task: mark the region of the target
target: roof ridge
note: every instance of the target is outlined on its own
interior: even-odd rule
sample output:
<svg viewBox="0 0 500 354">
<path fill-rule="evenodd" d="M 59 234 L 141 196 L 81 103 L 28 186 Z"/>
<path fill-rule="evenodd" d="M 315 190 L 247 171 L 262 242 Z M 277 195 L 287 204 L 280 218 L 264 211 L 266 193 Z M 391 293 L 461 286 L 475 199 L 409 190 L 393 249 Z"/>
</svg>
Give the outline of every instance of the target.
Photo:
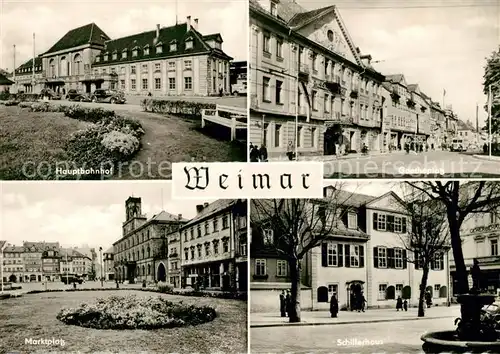
<svg viewBox="0 0 500 354">
<path fill-rule="evenodd" d="M 104 42 L 111 42 L 119 40 L 137 36 L 140 35 L 153 32 L 157 32 L 156 31 L 154 28 L 153 30 L 149 30 L 132 34 L 121 37 L 116 38 L 107 40 Z M 160 30 L 163 29 L 173 28 L 178 26 L 187 25 L 187 23 L 181 23 L 174 25 L 165 27 L 161 27 Z"/>
<path fill-rule="evenodd" d="M 89 39 L 88 43 L 91 43 L 92 41 L 93 32 L 95 24 L 96 23 L 92 22 L 91 27 Z"/>
</svg>

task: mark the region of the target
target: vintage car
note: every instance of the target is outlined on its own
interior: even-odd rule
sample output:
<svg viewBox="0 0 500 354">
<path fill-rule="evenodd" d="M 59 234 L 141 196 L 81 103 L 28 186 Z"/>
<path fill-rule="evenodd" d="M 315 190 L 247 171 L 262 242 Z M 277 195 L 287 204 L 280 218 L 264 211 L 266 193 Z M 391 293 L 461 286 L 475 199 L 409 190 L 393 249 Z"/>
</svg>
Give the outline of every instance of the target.
<svg viewBox="0 0 500 354">
<path fill-rule="evenodd" d="M 123 104 L 127 101 L 126 100 L 123 93 L 118 91 L 102 89 L 99 89 L 95 90 L 91 97 L 91 101 L 94 102 L 108 103 L 115 104 Z"/>
<path fill-rule="evenodd" d="M 39 95 L 41 99 L 58 100 L 59 100 L 63 97 L 60 94 L 50 89 L 46 89 L 46 88 L 41 90 L 40 95 Z"/>
<path fill-rule="evenodd" d="M 81 92 L 78 91 L 74 89 L 69 89 L 66 95 L 66 99 L 72 101 L 86 102 L 90 102 L 90 97 L 88 94 Z"/>
</svg>

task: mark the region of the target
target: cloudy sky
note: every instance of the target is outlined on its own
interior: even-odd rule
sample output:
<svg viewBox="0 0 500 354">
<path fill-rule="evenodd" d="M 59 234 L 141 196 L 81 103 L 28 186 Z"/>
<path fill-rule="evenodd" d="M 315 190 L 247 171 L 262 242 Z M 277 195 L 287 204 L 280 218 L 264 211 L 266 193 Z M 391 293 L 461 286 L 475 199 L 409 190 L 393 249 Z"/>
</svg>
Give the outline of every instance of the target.
<svg viewBox="0 0 500 354">
<path fill-rule="evenodd" d="M 56 183 L 45 183 L 1 182 L 0 187 L 0 232 L 1 238 L 12 244 L 21 245 L 23 241 L 35 241 L 60 242 L 64 247 L 87 245 L 93 247 L 107 249 L 122 236 L 121 224 L 125 221 L 125 201 L 129 196 L 142 197 L 142 211 L 149 218 L 163 210 L 175 215 L 181 214 L 188 219 L 196 216 L 196 205 L 211 201 L 205 200 L 171 200 L 171 183 L 159 182 L 82 182 L 70 183 L 60 181 Z"/>
<path fill-rule="evenodd" d="M 484 73 L 485 58 L 500 45 L 500 0 L 364 0 L 298 0 L 297 2 L 308 9 L 313 9 L 336 4 L 353 40 L 363 54 L 371 54 L 374 61 L 382 61 L 373 66 L 384 74 L 404 73 L 408 83 L 418 83 L 423 91 L 441 104 L 443 100 L 443 89 L 446 89 L 445 105 L 452 104 L 460 119 L 464 121 L 471 120 L 475 125 L 476 102 L 480 105 L 479 114 L 480 124 L 486 120 L 487 114 L 483 108 L 487 99 L 482 90 L 482 77 Z"/>
<path fill-rule="evenodd" d="M 155 29 L 157 23 L 163 27 L 174 25 L 176 18 L 176 6 L 174 0 L 84 0 L 46 0 L 38 2 L 27 0 L 0 0 L 0 64 L 0 68 L 13 69 L 13 45 L 16 44 L 16 66 L 30 59 L 33 53 L 32 36 L 36 33 L 36 54 L 46 51 L 71 29 L 94 22 L 111 38 L 116 38 Z M 199 19 L 199 30 L 202 34 L 221 33 L 223 40 L 223 50 L 237 60 L 246 60 L 248 48 L 247 41 L 247 30 L 248 6 L 246 0 L 178 0 L 177 12 L 179 24 L 185 22 L 187 16 Z"/>
</svg>

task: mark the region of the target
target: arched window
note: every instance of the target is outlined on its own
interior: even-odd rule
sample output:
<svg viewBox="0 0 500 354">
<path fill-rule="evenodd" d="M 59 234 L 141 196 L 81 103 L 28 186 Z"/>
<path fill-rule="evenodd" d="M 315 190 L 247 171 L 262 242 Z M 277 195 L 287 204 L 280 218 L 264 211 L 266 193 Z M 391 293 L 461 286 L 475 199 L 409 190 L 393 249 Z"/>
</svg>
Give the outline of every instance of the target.
<svg viewBox="0 0 500 354">
<path fill-rule="evenodd" d="M 60 76 L 68 76 L 69 73 L 68 69 L 69 67 L 69 63 L 65 56 L 60 59 L 59 77 Z"/>
<path fill-rule="evenodd" d="M 142 254 L 142 259 L 144 259 L 145 253 L 143 246 L 141 250 Z"/>
<path fill-rule="evenodd" d="M 151 266 L 149 263 L 147 266 L 147 275 L 150 275 L 151 267 Z"/>
<path fill-rule="evenodd" d="M 74 62 L 73 73 L 75 75 L 80 75 L 84 73 L 83 67 L 83 63 L 82 56 L 79 54 L 75 54 L 73 61 Z"/>
<path fill-rule="evenodd" d="M 386 292 L 386 300 L 391 300 L 395 299 L 395 287 L 391 285 L 392 286 L 387 287 Z"/>
<path fill-rule="evenodd" d="M 49 75 L 51 78 L 55 76 L 56 75 L 56 71 L 55 60 L 53 59 L 52 58 L 49 62 Z"/>
<path fill-rule="evenodd" d="M 402 298 L 405 299 L 411 299 L 411 287 L 409 286 L 405 286 L 402 290 Z"/>
<path fill-rule="evenodd" d="M 148 244 L 147 251 L 147 258 L 150 258 L 150 248 Z"/>
<path fill-rule="evenodd" d="M 322 287 L 318 287 L 317 292 L 317 302 L 329 302 L 328 295 L 328 288 L 324 286 L 320 286 Z"/>
<path fill-rule="evenodd" d="M 442 298 L 447 298 L 447 292 L 448 294 L 447 287 L 445 286 L 441 286 L 440 290 L 439 291 L 439 297 Z"/>
<path fill-rule="evenodd" d="M 145 267 L 143 264 L 142 269 L 142 274 L 143 276 L 146 275 L 145 271 Z"/>
</svg>

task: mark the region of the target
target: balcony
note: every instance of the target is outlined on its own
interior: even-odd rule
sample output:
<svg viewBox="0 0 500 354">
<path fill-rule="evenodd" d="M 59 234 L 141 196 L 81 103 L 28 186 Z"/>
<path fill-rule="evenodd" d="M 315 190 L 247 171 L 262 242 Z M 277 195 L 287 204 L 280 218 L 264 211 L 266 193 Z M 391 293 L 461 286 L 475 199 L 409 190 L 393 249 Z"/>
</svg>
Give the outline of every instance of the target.
<svg viewBox="0 0 500 354">
<path fill-rule="evenodd" d="M 299 66 L 299 80 L 308 82 L 307 81 L 309 80 L 310 70 L 309 65 L 302 63 L 300 63 Z"/>
<path fill-rule="evenodd" d="M 356 99 L 358 98 L 358 88 L 355 86 L 354 85 L 351 89 L 350 96 L 351 98 Z"/>
<path fill-rule="evenodd" d="M 411 99 L 406 100 L 408 101 L 406 102 L 408 107 L 413 109 L 414 107 L 415 109 L 416 104 L 414 100 L 410 98 Z"/>
<path fill-rule="evenodd" d="M 422 107 L 420 108 L 422 113 L 424 113 L 427 109 L 428 108 L 424 106 L 420 106 Z"/>
<path fill-rule="evenodd" d="M 394 101 L 399 101 L 401 97 L 397 91 L 395 90 L 394 89 L 391 93 L 391 97 L 393 100 Z"/>
<path fill-rule="evenodd" d="M 335 125 L 352 125 L 353 123 L 353 119 L 347 115 L 346 114 L 342 114 L 339 112 L 334 112 L 334 113 L 331 118 L 327 116 L 327 120 L 325 122 L 325 127 L 327 128 L 331 127 Z"/>
</svg>

